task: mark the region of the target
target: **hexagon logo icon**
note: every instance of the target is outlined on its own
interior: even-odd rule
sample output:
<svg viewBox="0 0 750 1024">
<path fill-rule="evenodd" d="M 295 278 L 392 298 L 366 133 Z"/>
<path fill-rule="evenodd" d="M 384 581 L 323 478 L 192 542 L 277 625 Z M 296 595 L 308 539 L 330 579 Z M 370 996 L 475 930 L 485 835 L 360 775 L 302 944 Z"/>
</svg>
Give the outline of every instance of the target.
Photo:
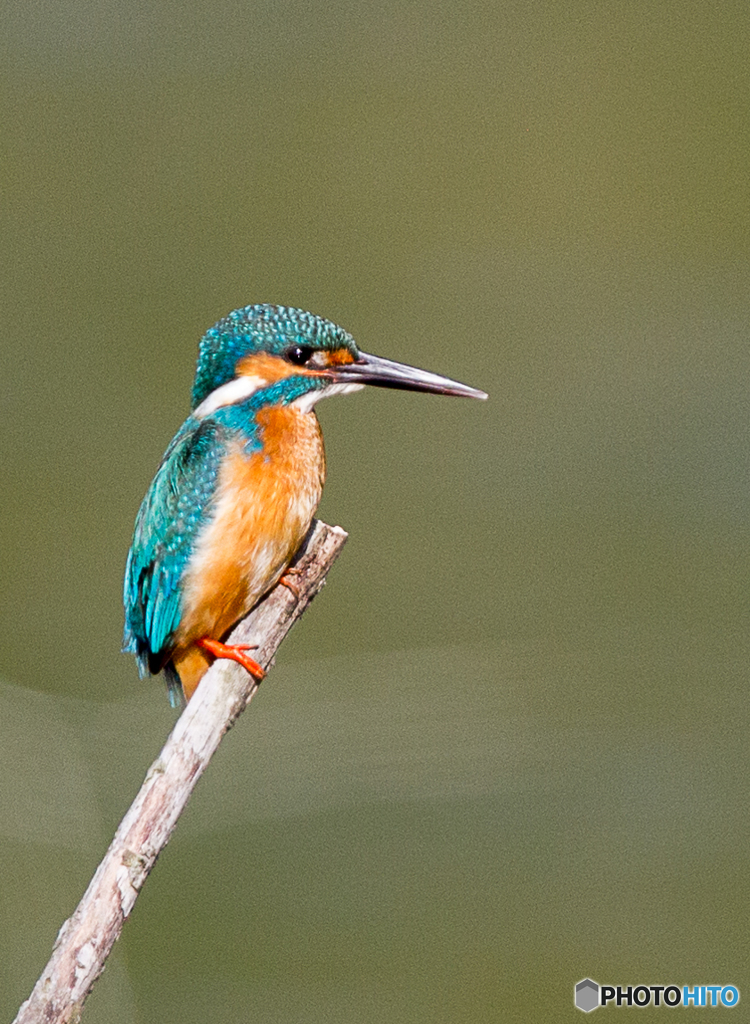
<svg viewBox="0 0 750 1024">
<path fill-rule="evenodd" d="M 599 985 L 589 978 L 582 980 L 575 985 L 574 998 L 576 1007 L 584 1012 L 589 1012 L 595 1009 L 599 1004 Z"/>
</svg>

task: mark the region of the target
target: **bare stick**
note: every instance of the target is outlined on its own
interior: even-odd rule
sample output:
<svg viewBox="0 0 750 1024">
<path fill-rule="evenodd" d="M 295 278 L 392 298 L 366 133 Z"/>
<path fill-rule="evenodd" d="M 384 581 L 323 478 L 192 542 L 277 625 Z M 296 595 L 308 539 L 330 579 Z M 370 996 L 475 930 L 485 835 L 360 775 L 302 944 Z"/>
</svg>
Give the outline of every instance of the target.
<svg viewBox="0 0 750 1024">
<path fill-rule="evenodd" d="M 21 1007 L 13 1024 L 65 1024 L 79 1021 L 85 999 L 103 968 L 106 960 L 160 851 L 164 848 L 193 789 L 223 737 L 256 693 L 259 684 L 239 666 L 221 659 L 212 665 L 151 768 L 73 916 L 62 925 L 50 960 L 27 1001 Z M 266 669 L 284 637 L 323 584 L 326 575 L 348 537 L 342 529 L 315 522 L 295 562 L 294 591 L 280 584 L 234 629 L 229 642 L 258 644 L 253 657 Z"/>
</svg>

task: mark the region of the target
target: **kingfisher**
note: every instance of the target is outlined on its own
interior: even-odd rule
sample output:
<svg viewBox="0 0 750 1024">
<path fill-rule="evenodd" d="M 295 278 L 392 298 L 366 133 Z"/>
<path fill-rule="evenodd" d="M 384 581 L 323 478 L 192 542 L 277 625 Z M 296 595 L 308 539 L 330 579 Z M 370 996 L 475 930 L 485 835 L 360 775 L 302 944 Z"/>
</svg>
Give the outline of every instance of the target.
<svg viewBox="0 0 750 1024">
<path fill-rule="evenodd" d="M 124 580 L 125 625 L 123 651 L 135 655 L 141 678 L 164 671 L 171 703 L 175 708 L 189 700 L 214 658 L 235 660 L 260 681 L 265 673 L 243 646 L 224 642 L 231 628 L 279 581 L 290 583 L 284 576 L 310 527 L 321 496 L 325 475 L 325 453 L 315 406 L 324 397 L 351 393 L 368 385 L 485 399 L 486 393 L 427 371 L 362 352 L 349 332 L 330 321 L 301 309 L 258 303 L 233 311 L 208 331 L 200 342 L 190 413 L 168 447 L 137 514 Z"/>
</svg>

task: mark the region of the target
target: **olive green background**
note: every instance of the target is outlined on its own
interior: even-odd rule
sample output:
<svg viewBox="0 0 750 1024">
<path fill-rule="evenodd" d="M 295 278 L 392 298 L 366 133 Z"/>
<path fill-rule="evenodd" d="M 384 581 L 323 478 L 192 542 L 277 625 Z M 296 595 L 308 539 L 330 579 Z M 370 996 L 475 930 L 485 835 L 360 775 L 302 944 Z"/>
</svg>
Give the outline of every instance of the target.
<svg viewBox="0 0 750 1024">
<path fill-rule="evenodd" d="M 604 984 L 736 984 L 743 995 L 732 1021 L 749 1020 L 747 714 L 749 598 L 750 12 L 742 2 L 393 3 L 134 3 L 123 0 L 14 1 L 0 17 L 2 179 L 0 651 L 0 1017 L 10 1019 L 29 991 L 173 721 L 160 681 L 139 682 L 132 659 L 120 655 L 122 572 L 135 512 L 163 450 L 186 413 L 199 335 L 228 310 L 259 300 L 303 306 L 343 324 L 366 350 L 460 378 L 491 393 L 487 404 L 376 390 L 320 406 L 330 466 L 321 515 L 352 534 L 325 590 L 285 645 L 257 699 L 222 747 L 143 892 L 83 1018 L 91 1024 L 407 1022 L 574 1021 L 573 984 L 587 975 Z"/>
</svg>

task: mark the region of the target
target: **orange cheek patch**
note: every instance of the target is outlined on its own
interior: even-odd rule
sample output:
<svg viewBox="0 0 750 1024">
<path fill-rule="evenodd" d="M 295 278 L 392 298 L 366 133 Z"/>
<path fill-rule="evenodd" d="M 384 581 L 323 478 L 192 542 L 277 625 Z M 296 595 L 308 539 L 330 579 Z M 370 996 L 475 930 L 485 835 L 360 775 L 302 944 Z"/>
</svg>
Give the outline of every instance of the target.
<svg viewBox="0 0 750 1024">
<path fill-rule="evenodd" d="M 238 362 L 236 369 L 236 376 L 255 377 L 270 385 L 288 377 L 301 375 L 320 376 L 323 366 L 313 367 L 302 367 L 291 364 L 281 357 L 269 353 L 259 352 L 247 356 Z M 344 347 L 331 351 L 320 351 L 313 360 L 320 359 L 326 368 L 346 365 L 354 362 L 354 357 L 348 349 Z"/>
<path fill-rule="evenodd" d="M 265 352 L 259 352 L 247 356 L 238 362 L 236 369 L 236 376 L 243 376 L 256 377 L 270 384 L 299 373 L 299 369 L 290 364 L 282 358 Z"/>
</svg>

